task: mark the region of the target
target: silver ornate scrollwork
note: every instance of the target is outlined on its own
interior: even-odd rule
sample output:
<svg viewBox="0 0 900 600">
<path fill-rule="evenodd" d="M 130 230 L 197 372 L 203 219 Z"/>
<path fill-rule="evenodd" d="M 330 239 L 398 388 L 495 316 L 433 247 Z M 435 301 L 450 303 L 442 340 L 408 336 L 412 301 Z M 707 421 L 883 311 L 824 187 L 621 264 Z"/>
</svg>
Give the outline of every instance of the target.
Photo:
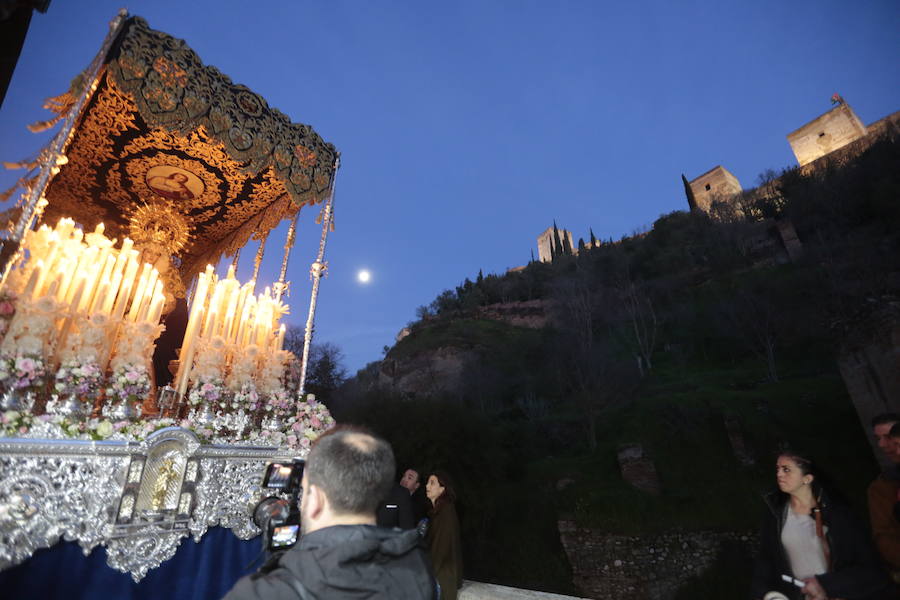
<svg viewBox="0 0 900 600">
<path fill-rule="evenodd" d="M 253 523 L 251 512 L 262 496 L 260 485 L 266 463 L 290 458 L 277 448 L 221 445 L 202 445 L 192 432 L 178 428 L 161 429 L 143 441 L 99 441 L 64 439 L 34 439 L 32 435 L 39 432 L 62 438 L 62 430 L 55 424 L 42 423 L 43 429 L 34 428 L 28 438 L 0 438 L 0 571 L 25 560 L 37 549 L 53 546 L 60 538 L 78 542 L 87 555 L 98 543 L 107 546 L 109 566 L 131 574 L 135 582 L 174 555 L 182 539 L 190 533 L 198 542 L 210 526 L 229 527 L 239 539 L 249 539 L 261 533 Z M 159 499 L 147 510 L 147 497 Z"/>
<path fill-rule="evenodd" d="M 62 537 L 68 540 L 76 540 L 86 553 L 105 539 L 110 518 L 109 508 L 117 502 L 121 486 L 116 479 L 124 475 L 126 459 L 117 457 L 86 456 L 88 457 L 0 455 L 0 554 L 0 568 L 5 568 L 23 561 L 39 548 L 52 546 Z"/>
<path fill-rule="evenodd" d="M 157 567 L 175 554 L 183 538 L 187 536 L 187 531 L 167 531 L 155 528 L 151 526 L 142 530 L 138 534 L 124 538 L 110 540 L 107 545 L 108 564 L 119 571 L 131 574 L 133 581 L 138 582 L 152 569 Z"/>
<path fill-rule="evenodd" d="M 260 531 L 252 521 L 251 511 L 262 496 L 260 483 L 267 460 L 224 460 L 220 461 L 204 461 L 201 465 L 201 482 L 198 488 L 198 505 L 193 518 L 192 529 L 195 539 L 199 539 L 208 527 L 217 525 L 231 529 L 238 538 L 246 540 L 259 535 Z"/>
</svg>

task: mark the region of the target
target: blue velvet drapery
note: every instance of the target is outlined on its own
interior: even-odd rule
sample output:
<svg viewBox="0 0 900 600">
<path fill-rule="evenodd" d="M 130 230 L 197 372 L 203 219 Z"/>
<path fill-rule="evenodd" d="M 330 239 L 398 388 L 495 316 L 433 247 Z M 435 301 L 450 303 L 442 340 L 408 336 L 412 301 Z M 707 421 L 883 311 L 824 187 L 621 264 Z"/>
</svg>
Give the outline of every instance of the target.
<svg viewBox="0 0 900 600">
<path fill-rule="evenodd" d="M 62 542 L 51 548 L 39 550 L 25 562 L 0 573 L 0 598 L 7 600 L 39 599 L 44 600 L 213 600 L 221 598 L 240 577 L 256 570 L 262 559 L 254 561 L 260 554 L 261 542 L 259 537 L 247 541 L 239 540 L 229 529 L 211 528 L 197 544 L 189 537 L 184 539 L 173 557 L 148 573 L 139 583 L 135 583 L 130 575 L 114 570 L 107 565 L 105 548 L 97 546 L 87 558 L 75 542 Z"/>
</svg>

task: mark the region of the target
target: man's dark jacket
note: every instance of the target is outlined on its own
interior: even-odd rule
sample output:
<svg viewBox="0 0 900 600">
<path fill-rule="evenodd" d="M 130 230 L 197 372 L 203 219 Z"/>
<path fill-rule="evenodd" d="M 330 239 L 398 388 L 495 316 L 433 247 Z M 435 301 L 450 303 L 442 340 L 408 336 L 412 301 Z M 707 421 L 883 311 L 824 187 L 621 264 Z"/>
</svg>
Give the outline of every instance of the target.
<svg viewBox="0 0 900 600">
<path fill-rule="evenodd" d="M 376 511 L 376 524 L 380 527 L 407 529 L 412 529 L 416 527 L 417 522 L 414 517 L 409 491 L 399 484 L 394 484 L 393 488 L 386 499 L 380 503 Z"/>
<path fill-rule="evenodd" d="M 827 527 L 826 539 L 829 545 L 831 554 L 831 567 L 828 572 L 817 576 L 819 582 L 829 597 L 851 600 L 885 600 L 897 598 L 895 589 L 881 567 L 879 558 L 869 538 L 867 530 L 844 504 L 830 501 L 824 496 L 820 501 L 824 523 Z M 754 567 L 750 598 L 761 599 L 766 592 L 775 590 L 783 593 L 789 598 L 802 598 L 798 588 L 783 581 L 781 575 L 791 575 L 789 561 L 781 540 L 781 533 L 785 522 L 787 495 L 779 492 L 774 492 L 764 497 L 768 506 L 760 533 L 760 549 Z"/>
<path fill-rule="evenodd" d="M 226 596 L 224 600 L 326 600 L 400 598 L 415 600 L 434 600 L 436 596 L 435 582 L 426 553 L 419 547 L 420 537 L 415 530 L 395 531 L 370 525 L 340 525 L 317 530 L 302 537 L 296 546 L 255 574 L 242 578 Z"/>
</svg>

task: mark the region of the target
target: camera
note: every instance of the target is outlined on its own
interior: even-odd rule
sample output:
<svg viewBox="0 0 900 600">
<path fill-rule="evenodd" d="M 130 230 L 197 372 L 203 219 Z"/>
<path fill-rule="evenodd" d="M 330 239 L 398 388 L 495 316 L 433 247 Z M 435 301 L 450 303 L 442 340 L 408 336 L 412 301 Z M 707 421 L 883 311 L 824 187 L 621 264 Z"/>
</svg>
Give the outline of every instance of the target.
<svg viewBox="0 0 900 600">
<path fill-rule="evenodd" d="M 258 503 L 253 512 L 254 523 L 262 530 L 264 549 L 270 552 L 286 551 L 295 545 L 300 536 L 300 520 L 299 501 L 302 494 L 301 484 L 305 461 L 296 458 L 289 462 L 274 462 L 267 465 L 261 487 L 281 493 L 278 496 L 274 495 L 266 497 Z"/>
</svg>

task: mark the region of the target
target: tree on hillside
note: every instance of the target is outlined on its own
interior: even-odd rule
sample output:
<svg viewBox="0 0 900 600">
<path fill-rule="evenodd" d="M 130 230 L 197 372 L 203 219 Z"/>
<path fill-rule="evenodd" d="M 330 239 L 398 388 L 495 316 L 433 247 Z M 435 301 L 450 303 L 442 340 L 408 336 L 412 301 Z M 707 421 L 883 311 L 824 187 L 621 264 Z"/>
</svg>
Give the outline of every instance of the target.
<svg viewBox="0 0 900 600">
<path fill-rule="evenodd" d="M 776 359 L 779 331 L 783 325 L 780 318 L 782 311 L 772 293 L 764 282 L 745 281 L 739 281 L 728 290 L 722 292 L 719 301 L 719 311 L 724 318 L 723 327 L 727 332 L 738 337 L 750 351 L 764 361 L 767 373 L 766 380 L 770 382 L 779 381 Z"/>
<path fill-rule="evenodd" d="M 560 239 L 559 231 L 556 223 L 554 219 L 553 226 L 553 236 L 552 255 L 553 259 L 563 255 L 563 248 Z"/>
<path fill-rule="evenodd" d="M 313 344 L 310 351 L 309 364 L 307 369 L 306 392 L 314 394 L 318 400 L 328 402 L 335 390 L 347 379 L 347 373 L 344 363 L 344 355 L 338 346 L 328 342 Z"/>
<path fill-rule="evenodd" d="M 616 353 L 609 336 L 598 336 L 595 330 L 598 323 L 598 315 L 608 313 L 608 298 L 603 294 L 595 294 L 583 278 L 558 281 L 554 300 L 558 311 L 558 332 L 553 350 L 562 395 L 572 397 L 584 418 L 586 441 L 591 452 L 597 448 L 596 432 L 598 419 L 603 410 L 616 401 L 629 398 L 634 390 L 634 368 L 620 359 Z"/>
<path fill-rule="evenodd" d="M 597 245 L 597 240 L 592 229 L 593 228 L 589 228 L 590 240 L 590 248 L 592 249 L 596 247 Z"/>
<path fill-rule="evenodd" d="M 617 291 L 624 310 L 630 332 L 629 338 L 631 347 L 636 359 L 641 378 L 652 369 L 652 357 L 657 341 L 658 321 L 651 297 L 644 289 L 629 278 L 618 287 Z"/>
<path fill-rule="evenodd" d="M 697 205 L 695 197 L 692 189 L 689 183 L 684 174 L 681 175 L 687 200 L 689 206 L 689 210 L 693 211 L 697 209 Z"/>
</svg>

